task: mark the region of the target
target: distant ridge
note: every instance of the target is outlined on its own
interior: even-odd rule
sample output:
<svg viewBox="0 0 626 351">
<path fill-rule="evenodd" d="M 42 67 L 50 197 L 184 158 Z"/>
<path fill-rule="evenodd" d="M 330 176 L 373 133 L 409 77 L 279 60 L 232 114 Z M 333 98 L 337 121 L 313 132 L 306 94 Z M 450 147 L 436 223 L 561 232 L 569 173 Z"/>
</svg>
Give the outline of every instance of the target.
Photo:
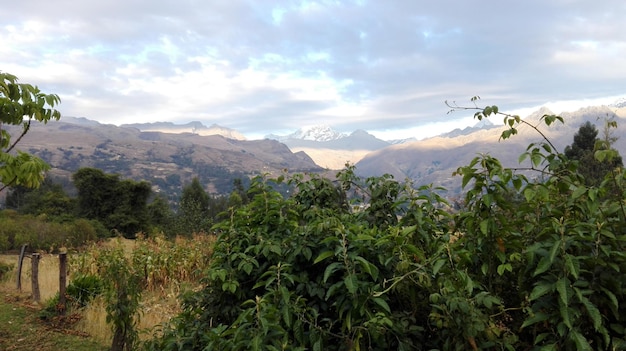
<svg viewBox="0 0 626 351">
<path fill-rule="evenodd" d="M 457 128 L 449 132 L 441 134 L 440 136 L 443 137 L 451 138 L 463 135 L 467 135 L 475 132 L 481 130 L 485 130 L 490 129 L 498 127 L 489 120 L 487 119 L 483 119 L 471 127 L 467 127 L 463 129 Z"/>
<path fill-rule="evenodd" d="M 457 196 L 462 193 L 460 176 L 452 176 L 456 169 L 466 165 L 475 157 L 483 153 L 489 154 L 499 159 L 505 167 L 519 167 L 518 158 L 530 143 L 540 142 L 542 137 L 525 125 L 519 125 L 517 134 L 506 140 L 500 140 L 500 136 L 505 127 L 501 125 L 487 128 L 468 129 L 467 132 L 452 136 L 448 133 L 443 135 L 414 142 L 390 146 L 370 153 L 363 157 L 356 165 L 356 173 L 364 177 L 377 176 L 387 173 L 400 180 L 409 178 L 417 185 L 431 184 L 445 187 L 448 191 L 448 195 Z M 537 125 L 542 132 L 554 145 L 558 151 L 562 152 L 566 146 L 572 143 L 574 135 L 582 124 L 588 121 L 596 125 L 601 134 L 605 118 L 615 118 L 619 127 L 612 132 L 618 137 L 626 135 L 626 116 L 622 117 L 610 106 L 589 106 L 574 112 L 564 112 L 559 114 L 564 120 L 565 124 L 555 123 L 548 127 L 539 121 L 542 116 L 554 114 L 550 109 L 543 107 L 522 119 L 532 125 Z M 622 156 L 626 156 L 626 138 L 620 137 L 613 146 L 619 151 Z"/>
<path fill-rule="evenodd" d="M 157 132 L 178 134 L 189 133 L 203 136 L 216 135 L 220 135 L 230 139 L 239 140 L 247 140 L 245 136 L 237 131 L 236 130 L 214 124 L 208 127 L 201 122 L 197 121 L 194 121 L 183 124 L 175 124 L 171 122 L 136 123 L 130 124 L 123 124 L 119 127 L 128 128 L 134 128 L 142 132 Z"/>
</svg>

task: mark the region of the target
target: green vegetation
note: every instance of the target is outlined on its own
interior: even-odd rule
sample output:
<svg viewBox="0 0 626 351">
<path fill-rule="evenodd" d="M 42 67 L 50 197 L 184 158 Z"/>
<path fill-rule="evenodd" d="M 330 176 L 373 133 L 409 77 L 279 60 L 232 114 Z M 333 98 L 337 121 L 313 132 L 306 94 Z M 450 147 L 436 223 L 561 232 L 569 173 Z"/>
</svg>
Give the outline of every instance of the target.
<svg viewBox="0 0 626 351">
<path fill-rule="evenodd" d="M 18 300 L 9 300 L 9 294 L 4 294 L 0 300 L 0 350 L 28 351 L 32 350 L 51 351 L 65 350 L 86 351 L 108 350 L 108 348 L 78 333 L 67 330 L 50 328 L 50 326 L 39 320 L 34 306 L 30 306 Z"/>
<path fill-rule="evenodd" d="M 605 131 L 603 139 L 598 138 L 598 131 L 595 126 L 589 122 L 583 124 L 573 138 L 573 143 L 565 148 L 564 153 L 569 159 L 578 161 L 578 171 L 585 179 L 587 185 L 598 186 L 603 181 L 606 174 L 614 169 L 623 165 L 621 156 L 615 155 L 609 160 L 605 160 L 602 156 L 604 151 L 616 151 L 610 147 L 617 139 L 610 134 L 610 129 L 617 126 L 616 121 L 606 120 Z M 602 160 L 596 159 L 596 152 L 600 151 L 598 155 Z"/>
<path fill-rule="evenodd" d="M 520 157 L 521 168 L 509 169 L 488 155 L 481 155 L 457 171 L 466 189 L 465 207 L 453 213 L 443 198 L 427 186 L 416 189 L 389 176 L 359 179 L 350 166 L 338 174 L 336 184 L 313 175 L 273 179 L 256 178 L 248 191 L 252 202 L 229 212 L 228 219 L 214 226 L 219 233 L 211 265 L 204 276 L 202 290 L 183 296 L 184 311 L 161 335 L 145 345 L 150 350 L 280 350 L 358 350 L 362 349 L 433 350 L 501 349 L 584 350 L 610 350 L 626 348 L 624 311 L 626 258 L 624 254 L 626 211 L 623 206 L 626 176 L 621 168 L 611 169 L 597 186 L 588 185 L 574 163 L 547 140 L 530 145 Z M 515 116 L 500 113 L 495 105 L 477 109 L 477 119 L 500 114 L 509 128 L 502 133 L 502 140 L 514 136 L 520 124 L 526 124 L 543 136 L 538 124 L 533 126 Z M 286 182 L 298 190 L 296 196 L 286 197 L 270 185 Z M 599 162 L 618 158 L 616 151 L 605 148 L 594 152 Z M 544 115 L 540 121 L 546 126 L 563 121 L 560 116 Z M 607 191 L 617 191 L 620 197 L 607 197 Z M 345 198 L 356 201 L 345 207 Z"/>
<path fill-rule="evenodd" d="M 401 182 L 388 175 L 361 179 L 349 164 L 331 180 L 312 173 L 274 178 L 256 176 L 245 190 L 240 180 L 229 197 L 209 197 L 198 178 L 184 186 L 177 213 L 172 213 L 163 197 L 152 200 L 149 183 L 124 180 L 94 168 L 79 169 L 73 177 L 79 196 L 74 200 L 48 183 L 40 193 L 19 190 L 9 197 L 20 211 L 3 211 L 0 221 L 0 249 L 15 249 L 24 242 L 45 249 L 62 245 L 76 246 L 105 237 L 94 223 L 137 240 L 134 248 L 93 244 L 71 264 L 77 278 L 69 285 L 82 286 L 84 304 L 101 291 L 106 303 L 106 319 L 113 331 L 111 350 L 187 350 L 626 350 L 626 207 L 626 178 L 621 157 L 612 147 L 614 121 L 607 121 L 602 139 L 592 124 L 584 124 L 564 152 L 559 152 L 541 129 L 563 121 L 562 117 L 545 114 L 536 125 L 500 111 L 497 106 L 451 107 L 474 111 L 477 119 L 502 116 L 506 127 L 500 139 L 515 137 L 521 124 L 532 129 L 543 139 L 521 151 L 519 168 L 508 168 L 491 155 L 481 155 L 456 170 L 466 194 L 462 204 L 452 209 L 438 189 Z M 182 312 L 147 340 L 139 341 L 139 317 L 143 294 L 160 290 L 168 284 L 194 284 L 200 285 L 181 290 Z M 44 165 L 29 156 L 23 159 L 33 165 L 22 167 L 10 160 L 8 136 L 3 134 L 3 184 L 39 186 Z M 27 86 L 11 86 L 13 77 L 4 74 L 3 101 L 9 110 L 25 107 L 36 91 Z M 0 335 L 13 336 L 21 328 L 1 324 L 13 315 L 0 313 Z M 57 115 L 38 104 L 31 117 L 42 121 Z M 194 237 L 186 242 L 166 240 L 180 234 Z M 59 98 L 41 95 L 42 102 L 53 106 Z M 190 162 L 191 148 L 179 157 Z M 15 88 L 28 92 L 17 99 Z M 207 233 L 218 234 L 215 243 Z"/>
<path fill-rule="evenodd" d="M 111 175 L 94 168 L 82 168 L 73 175 L 74 184 L 78 190 L 78 215 L 85 218 L 99 220 L 107 229 L 120 231 L 125 237 L 130 238 L 138 233 L 146 230 L 148 217 L 147 202 L 151 192 L 150 184 L 146 182 L 137 182 L 130 180 L 120 180 L 117 175 Z"/>
<path fill-rule="evenodd" d="M 57 95 L 42 93 L 37 86 L 24 83 L 18 83 L 18 78 L 8 73 L 0 72 L 0 125 L 13 125 L 22 126 L 21 133 L 13 140 L 6 128 L 0 128 L 0 191 L 9 186 L 22 185 L 30 188 L 39 186 L 44 177 L 44 172 L 50 168 L 44 161 L 28 153 L 14 149 L 28 131 L 33 120 L 45 123 L 53 119 L 58 120 L 61 116 L 60 112 L 53 108 L 61 101 Z"/>
</svg>

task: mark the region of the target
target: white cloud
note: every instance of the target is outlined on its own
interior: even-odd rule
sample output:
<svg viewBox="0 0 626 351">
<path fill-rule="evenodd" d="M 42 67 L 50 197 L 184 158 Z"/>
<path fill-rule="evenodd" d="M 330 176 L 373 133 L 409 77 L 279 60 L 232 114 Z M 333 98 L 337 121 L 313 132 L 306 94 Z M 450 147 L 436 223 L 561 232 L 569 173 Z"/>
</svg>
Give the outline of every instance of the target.
<svg viewBox="0 0 626 351">
<path fill-rule="evenodd" d="M 468 101 L 472 95 L 481 95 L 486 102 L 510 110 L 533 108 L 551 101 L 573 101 L 625 95 L 626 67 L 622 62 L 626 54 L 626 3 L 620 0 L 587 3 L 578 1 L 476 2 L 441 1 L 419 2 L 410 0 L 368 1 L 309 0 L 305 1 L 269 0 L 261 3 L 239 0 L 225 2 L 122 0 L 95 2 L 25 0 L 6 3 L 0 13 L 0 70 L 15 74 L 23 81 L 39 85 L 45 91 L 59 93 L 63 101 L 61 109 L 65 115 L 85 116 L 107 123 L 159 120 L 185 121 L 195 119 L 239 129 L 242 133 L 262 135 L 319 121 L 348 131 L 359 129 L 382 133 L 423 135 L 462 124 L 464 115 L 448 115 L 444 100 Z"/>
</svg>

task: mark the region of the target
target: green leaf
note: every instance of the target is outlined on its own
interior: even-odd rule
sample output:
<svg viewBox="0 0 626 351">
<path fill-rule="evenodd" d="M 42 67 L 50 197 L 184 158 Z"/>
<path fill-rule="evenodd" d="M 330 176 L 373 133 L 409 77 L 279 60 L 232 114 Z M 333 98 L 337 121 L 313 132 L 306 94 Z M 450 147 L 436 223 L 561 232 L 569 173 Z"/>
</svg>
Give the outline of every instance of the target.
<svg viewBox="0 0 626 351">
<path fill-rule="evenodd" d="M 327 266 L 327 267 L 325 270 L 323 280 L 324 283 L 326 283 L 331 275 L 342 266 L 342 263 L 338 262 L 334 262 Z"/>
<path fill-rule="evenodd" d="M 497 271 L 498 275 L 502 276 L 506 270 L 507 271 L 512 272 L 512 267 L 510 263 L 504 263 L 506 264 L 501 264 L 497 267 Z"/>
<path fill-rule="evenodd" d="M 514 178 L 512 181 L 514 187 L 518 192 L 521 189 L 522 185 L 522 180 L 519 178 Z"/>
<path fill-rule="evenodd" d="M 561 277 L 556 283 L 556 289 L 563 304 L 567 306 L 568 304 L 568 296 L 569 280 L 565 277 Z"/>
<path fill-rule="evenodd" d="M 558 251 L 561 247 L 561 241 L 555 241 L 551 249 L 548 257 L 551 264 L 553 263 L 556 257 Z"/>
<path fill-rule="evenodd" d="M 537 167 L 541 164 L 542 158 L 543 158 L 541 154 L 536 152 L 532 152 L 530 156 L 533 166 Z"/>
<path fill-rule="evenodd" d="M 524 160 L 525 161 L 529 154 L 526 152 L 525 152 L 521 154 L 518 159 L 518 163 L 522 164 Z"/>
<path fill-rule="evenodd" d="M 549 318 L 549 315 L 543 312 L 536 312 L 535 314 L 525 320 L 520 328 L 524 328 L 537 323 L 545 321 Z"/>
<path fill-rule="evenodd" d="M 581 351 L 592 351 L 593 349 L 587 340 L 579 331 L 575 330 L 571 330 L 569 334 L 569 338 L 574 342 L 576 346 L 576 350 Z"/>
<path fill-rule="evenodd" d="M 615 294 L 606 288 L 602 287 L 601 289 L 607 296 L 611 302 L 611 306 L 610 306 L 612 310 L 616 316 L 617 318 L 617 312 L 619 305 L 618 299 L 617 298 Z"/>
<path fill-rule="evenodd" d="M 528 187 L 524 189 L 523 193 L 526 200 L 527 201 L 529 202 L 535 197 L 536 193 L 534 190 Z"/>
<path fill-rule="evenodd" d="M 313 264 L 316 264 L 332 256 L 334 256 L 334 251 L 327 251 L 323 252 L 314 260 Z"/>
<path fill-rule="evenodd" d="M 572 255 L 570 254 L 566 254 L 565 257 L 565 265 L 569 274 L 570 274 L 575 278 L 573 279 L 578 279 L 580 271 L 580 268 L 578 260 Z"/>
<path fill-rule="evenodd" d="M 575 199 L 579 198 L 580 197 L 587 192 L 587 188 L 584 186 L 580 186 L 576 188 L 572 194 L 572 198 Z"/>
<path fill-rule="evenodd" d="M 533 272 L 533 276 L 536 276 L 548 270 L 552 264 L 551 260 L 550 260 L 549 256 L 546 256 L 542 257 L 537 266 L 534 273 Z"/>
<path fill-rule="evenodd" d="M 376 303 L 376 304 L 384 309 L 387 313 L 391 313 L 391 310 L 389 306 L 386 301 L 382 298 L 378 297 L 374 298 L 371 300 Z"/>
<path fill-rule="evenodd" d="M 593 323 L 594 328 L 597 333 L 602 326 L 602 317 L 598 309 L 587 297 L 583 296 L 580 290 L 576 288 L 576 295 L 579 300 L 585 307 Z"/>
<path fill-rule="evenodd" d="M 562 321 L 569 329 L 573 329 L 572 322 L 570 316 L 569 310 L 569 306 L 561 303 L 559 305 L 559 310 L 562 320 Z"/>
<path fill-rule="evenodd" d="M 344 283 L 347 289 L 350 294 L 355 294 L 357 289 L 358 280 L 356 275 L 354 274 L 348 274 L 344 279 Z"/>
<path fill-rule="evenodd" d="M 529 296 L 529 301 L 533 301 L 544 295 L 549 292 L 554 291 L 554 286 L 555 285 L 550 282 L 544 281 L 542 281 L 534 287 Z"/>
<path fill-rule="evenodd" d="M 371 263 L 360 256 L 358 256 L 354 259 L 359 262 L 361 267 L 368 273 L 373 280 L 376 280 L 378 277 L 379 271 L 377 267 Z"/>
<path fill-rule="evenodd" d="M 435 262 L 433 266 L 433 270 L 432 272 L 433 276 L 437 275 L 437 274 L 441 268 L 446 262 L 446 260 L 442 259 L 440 259 Z"/>
<path fill-rule="evenodd" d="M 480 222 L 480 230 L 484 236 L 488 234 L 488 229 L 490 221 L 490 219 L 485 219 Z"/>
</svg>

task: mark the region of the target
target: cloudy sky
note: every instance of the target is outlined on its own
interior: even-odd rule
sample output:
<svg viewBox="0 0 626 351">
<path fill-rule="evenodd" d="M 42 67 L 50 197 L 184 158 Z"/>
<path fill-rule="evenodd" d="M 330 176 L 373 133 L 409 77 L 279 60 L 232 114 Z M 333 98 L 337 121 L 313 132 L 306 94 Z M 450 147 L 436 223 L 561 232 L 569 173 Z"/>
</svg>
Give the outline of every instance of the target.
<svg viewBox="0 0 626 351">
<path fill-rule="evenodd" d="M 626 0 L 530 0 L 526 1 L 406 0 L 106 0 L 21 0 L 4 2 L 0 14 L 0 70 L 19 76 L 21 81 L 38 85 L 43 91 L 59 94 L 62 100 L 60 110 L 66 116 L 78 116 L 113 124 L 170 121 L 180 123 L 196 120 L 236 129 L 252 139 L 271 133 L 287 134 L 303 126 L 326 124 L 346 133 L 362 128 L 382 138 L 424 137 L 440 131 L 473 124 L 467 113 L 447 113 L 446 100 L 466 104 L 473 95 L 480 95 L 484 104 L 495 104 L 506 111 L 525 111 L 543 105 L 567 108 L 576 107 L 562 101 L 608 102 L 626 95 Z"/>
</svg>

